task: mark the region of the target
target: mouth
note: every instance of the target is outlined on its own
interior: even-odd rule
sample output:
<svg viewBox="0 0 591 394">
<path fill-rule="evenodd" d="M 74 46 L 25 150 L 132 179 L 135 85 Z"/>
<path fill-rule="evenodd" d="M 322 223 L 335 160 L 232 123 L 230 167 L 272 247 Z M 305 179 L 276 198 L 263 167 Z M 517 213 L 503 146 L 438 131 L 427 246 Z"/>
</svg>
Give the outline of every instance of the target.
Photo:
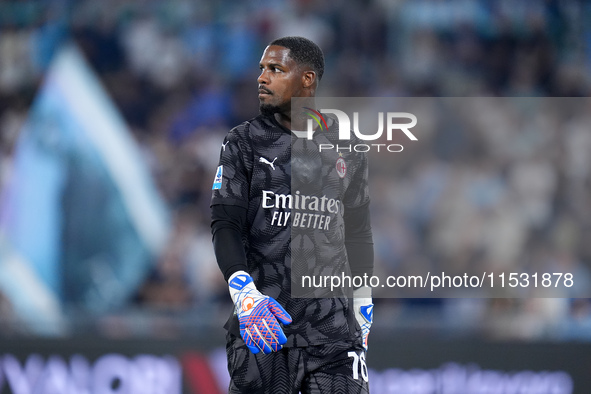
<svg viewBox="0 0 591 394">
<path fill-rule="evenodd" d="M 264 96 L 268 96 L 272 95 L 272 92 L 266 88 L 260 87 L 258 89 L 258 96 L 260 97 Z"/>
</svg>

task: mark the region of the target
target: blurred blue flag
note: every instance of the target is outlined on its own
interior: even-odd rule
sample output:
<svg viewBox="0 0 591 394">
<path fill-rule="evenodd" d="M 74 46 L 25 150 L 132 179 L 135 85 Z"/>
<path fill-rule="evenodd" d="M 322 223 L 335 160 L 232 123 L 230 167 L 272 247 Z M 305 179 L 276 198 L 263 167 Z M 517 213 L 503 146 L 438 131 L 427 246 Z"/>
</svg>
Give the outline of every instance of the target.
<svg viewBox="0 0 591 394">
<path fill-rule="evenodd" d="M 35 309 L 35 290 L 55 298 L 55 304 L 80 306 L 93 311 L 102 311 L 122 305 L 136 291 L 168 237 L 168 212 L 155 187 L 139 150 L 120 115 L 76 48 L 70 44 L 57 54 L 48 72 L 17 143 L 11 175 L 0 199 L 0 290 L 10 298 L 17 311 Z M 17 261 L 26 266 L 27 277 L 11 278 L 8 268 Z M 31 288 L 18 288 L 19 278 Z"/>
</svg>

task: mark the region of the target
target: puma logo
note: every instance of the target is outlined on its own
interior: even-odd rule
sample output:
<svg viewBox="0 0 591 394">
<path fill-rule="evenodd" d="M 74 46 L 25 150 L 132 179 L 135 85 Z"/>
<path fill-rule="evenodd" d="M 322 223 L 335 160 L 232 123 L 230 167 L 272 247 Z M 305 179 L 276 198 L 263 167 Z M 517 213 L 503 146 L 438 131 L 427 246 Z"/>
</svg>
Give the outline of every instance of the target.
<svg viewBox="0 0 591 394">
<path fill-rule="evenodd" d="M 271 163 L 266 158 L 262 157 L 260 157 L 259 162 L 269 165 L 274 171 L 275 169 L 274 163 L 277 158 L 276 156 Z"/>
<path fill-rule="evenodd" d="M 230 142 L 228 141 L 224 144 L 222 144 L 223 151 L 225 151 L 226 145 Z"/>
</svg>

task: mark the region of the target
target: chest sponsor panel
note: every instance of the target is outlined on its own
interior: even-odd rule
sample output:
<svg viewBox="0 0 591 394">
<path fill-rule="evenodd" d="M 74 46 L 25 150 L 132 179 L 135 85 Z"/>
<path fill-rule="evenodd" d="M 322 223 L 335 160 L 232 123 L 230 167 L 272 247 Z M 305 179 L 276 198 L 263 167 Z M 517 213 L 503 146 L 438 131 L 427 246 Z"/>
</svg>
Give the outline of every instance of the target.
<svg viewBox="0 0 591 394">
<path fill-rule="evenodd" d="M 273 226 L 286 226 L 290 225 L 294 227 L 328 230 L 331 222 L 331 217 L 340 213 L 342 203 L 339 199 L 330 198 L 325 195 L 321 196 L 310 196 L 302 194 L 298 191 L 293 194 L 286 194 L 278 193 L 268 190 L 262 190 L 261 208 L 273 210 L 270 224 Z"/>
</svg>

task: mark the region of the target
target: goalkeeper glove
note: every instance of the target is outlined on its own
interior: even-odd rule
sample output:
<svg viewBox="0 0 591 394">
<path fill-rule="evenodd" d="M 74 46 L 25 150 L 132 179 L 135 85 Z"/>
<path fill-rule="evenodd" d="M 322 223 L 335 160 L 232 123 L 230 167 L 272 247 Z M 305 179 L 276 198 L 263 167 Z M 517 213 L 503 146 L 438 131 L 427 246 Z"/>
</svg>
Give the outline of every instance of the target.
<svg viewBox="0 0 591 394">
<path fill-rule="evenodd" d="M 291 317 L 277 301 L 260 293 L 256 288 L 250 275 L 244 271 L 238 271 L 229 278 L 229 291 L 235 306 L 240 328 L 240 333 L 247 347 L 255 354 L 261 351 L 266 354 L 279 350 L 288 341 L 278 321 L 284 324 L 292 323 Z"/>
<path fill-rule="evenodd" d="M 353 304 L 356 319 L 361 328 L 364 348 L 367 350 L 368 346 L 368 337 L 373 320 L 373 306 L 371 294 L 371 288 L 367 287 L 362 287 L 353 292 L 354 299 Z"/>
</svg>

